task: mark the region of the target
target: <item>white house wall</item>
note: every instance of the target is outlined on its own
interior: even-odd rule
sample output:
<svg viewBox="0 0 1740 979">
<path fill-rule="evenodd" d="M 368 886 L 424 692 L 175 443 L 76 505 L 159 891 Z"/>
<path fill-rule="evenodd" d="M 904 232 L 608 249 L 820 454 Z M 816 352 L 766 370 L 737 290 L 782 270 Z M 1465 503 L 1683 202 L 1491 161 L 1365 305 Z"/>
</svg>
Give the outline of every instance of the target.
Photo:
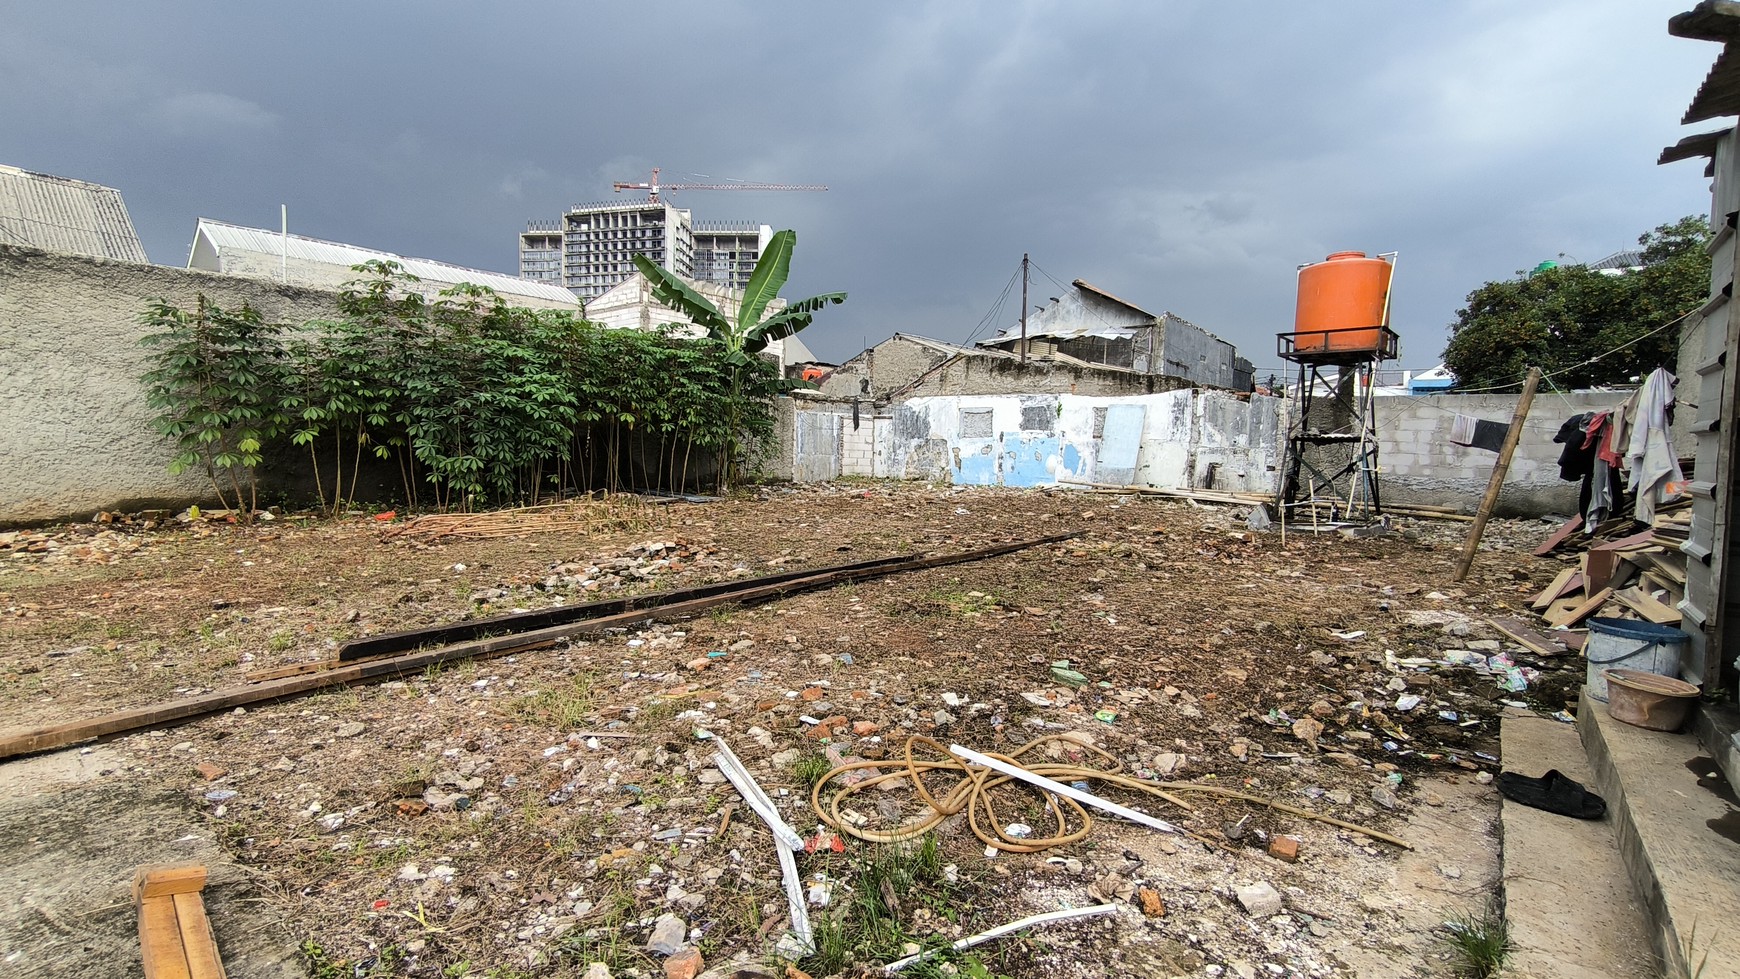
<svg viewBox="0 0 1740 979">
<path fill-rule="evenodd" d="M 801 410 L 796 417 L 794 478 L 807 482 L 860 473 L 890 478 L 945 480 L 958 485 L 1048 486 L 1101 482 L 1173 488 L 1211 488 L 1273 492 L 1280 462 L 1280 429 L 1277 400 L 1255 395 L 1247 401 L 1216 392 L 1182 390 L 1123 398 L 1051 395 L 942 396 L 911 399 L 893 407 L 892 414 L 866 421 L 855 433 L 846 422 L 836 443 L 824 445 L 825 422 L 805 420 L 805 415 L 839 415 Z"/>
</svg>

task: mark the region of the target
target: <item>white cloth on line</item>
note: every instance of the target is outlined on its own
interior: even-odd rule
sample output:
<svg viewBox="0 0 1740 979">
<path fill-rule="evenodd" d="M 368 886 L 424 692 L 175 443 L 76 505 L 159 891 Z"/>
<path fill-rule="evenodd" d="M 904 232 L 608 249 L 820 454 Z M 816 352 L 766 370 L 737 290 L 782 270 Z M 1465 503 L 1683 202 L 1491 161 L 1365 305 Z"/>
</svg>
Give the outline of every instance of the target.
<svg viewBox="0 0 1740 979">
<path fill-rule="evenodd" d="M 1636 411 L 1626 453 L 1627 464 L 1631 474 L 1628 488 L 1636 492 L 1636 519 L 1645 523 L 1653 523 L 1657 505 L 1666 498 L 1665 484 L 1683 482 L 1684 478 L 1672 445 L 1667 418 L 1667 409 L 1675 400 L 1674 388 L 1678 380 L 1664 368 L 1658 368 L 1650 374 L 1637 394 Z"/>
</svg>

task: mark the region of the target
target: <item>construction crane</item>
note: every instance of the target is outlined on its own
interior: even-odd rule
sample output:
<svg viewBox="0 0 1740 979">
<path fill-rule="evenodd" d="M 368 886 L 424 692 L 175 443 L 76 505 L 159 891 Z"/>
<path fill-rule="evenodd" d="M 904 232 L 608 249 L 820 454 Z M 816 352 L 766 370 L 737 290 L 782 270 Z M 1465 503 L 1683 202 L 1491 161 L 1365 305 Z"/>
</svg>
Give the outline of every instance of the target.
<svg viewBox="0 0 1740 979">
<path fill-rule="evenodd" d="M 661 190 L 671 191 L 688 190 L 723 190 L 790 191 L 827 191 L 828 186 L 813 184 L 785 184 L 746 182 L 717 184 L 707 183 L 683 183 L 661 184 L 659 178 L 660 168 L 652 168 L 650 182 L 616 182 L 612 185 L 617 193 L 627 190 L 647 190 L 651 202 L 658 202 Z"/>
</svg>

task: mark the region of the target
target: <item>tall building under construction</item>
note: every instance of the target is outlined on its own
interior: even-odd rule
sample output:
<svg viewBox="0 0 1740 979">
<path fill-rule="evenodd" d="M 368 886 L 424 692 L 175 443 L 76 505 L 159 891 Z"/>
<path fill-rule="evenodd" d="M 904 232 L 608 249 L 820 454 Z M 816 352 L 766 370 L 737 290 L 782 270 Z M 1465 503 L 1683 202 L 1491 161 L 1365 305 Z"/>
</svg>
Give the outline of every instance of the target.
<svg viewBox="0 0 1740 979">
<path fill-rule="evenodd" d="M 743 288 L 772 233 L 768 225 L 740 222 L 694 222 L 690 211 L 663 202 L 643 199 L 638 201 L 576 204 L 557 221 L 532 221 L 519 237 L 520 277 L 564 286 L 585 302 L 597 297 L 634 274 L 633 255 L 642 254 L 665 269 L 688 278 Z"/>
</svg>

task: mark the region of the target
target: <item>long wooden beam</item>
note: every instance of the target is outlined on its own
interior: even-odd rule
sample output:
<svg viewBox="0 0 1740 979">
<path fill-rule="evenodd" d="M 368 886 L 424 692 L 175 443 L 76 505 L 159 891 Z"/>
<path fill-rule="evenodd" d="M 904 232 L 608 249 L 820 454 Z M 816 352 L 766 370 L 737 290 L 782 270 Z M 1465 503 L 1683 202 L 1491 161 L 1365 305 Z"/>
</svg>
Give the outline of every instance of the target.
<svg viewBox="0 0 1740 979">
<path fill-rule="evenodd" d="M 451 644 L 504 633 L 521 632 L 645 608 L 651 608 L 722 594 L 749 586 L 794 581 L 824 573 L 857 571 L 891 566 L 920 558 L 919 554 L 908 554 L 841 565 L 788 572 L 776 575 L 596 601 L 577 605 L 500 615 L 457 623 L 416 628 L 349 641 L 339 647 L 338 660 L 348 661 L 414 650 L 422 646 Z"/>
<path fill-rule="evenodd" d="M 639 609 L 582 621 L 470 641 L 436 649 L 358 663 L 322 672 L 247 685 L 72 722 L 29 729 L 0 738 L 0 760 L 46 751 L 99 738 L 179 723 L 242 706 L 282 700 L 325 689 L 398 676 L 462 660 L 499 656 L 555 641 L 664 618 L 682 618 L 723 605 L 765 601 L 785 595 L 891 574 L 928 569 L 989 558 L 1071 539 L 1080 533 L 1071 533 L 856 570 L 820 572 L 808 577 L 765 584 L 747 581 L 737 590 L 649 609 Z"/>
</svg>

